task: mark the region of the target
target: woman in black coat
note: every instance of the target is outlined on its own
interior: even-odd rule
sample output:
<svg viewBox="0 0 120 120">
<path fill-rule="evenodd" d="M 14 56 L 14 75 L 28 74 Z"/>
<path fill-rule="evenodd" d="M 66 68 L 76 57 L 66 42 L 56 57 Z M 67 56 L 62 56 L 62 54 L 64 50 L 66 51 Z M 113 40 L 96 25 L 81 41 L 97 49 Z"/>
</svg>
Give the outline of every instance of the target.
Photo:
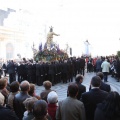
<svg viewBox="0 0 120 120">
<path fill-rule="evenodd" d="M 116 92 L 110 92 L 109 94 L 103 103 L 98 104 L 95 112 L 94 120 L 120 120 L 120 97 L 118 93 Z"/>
</svg>

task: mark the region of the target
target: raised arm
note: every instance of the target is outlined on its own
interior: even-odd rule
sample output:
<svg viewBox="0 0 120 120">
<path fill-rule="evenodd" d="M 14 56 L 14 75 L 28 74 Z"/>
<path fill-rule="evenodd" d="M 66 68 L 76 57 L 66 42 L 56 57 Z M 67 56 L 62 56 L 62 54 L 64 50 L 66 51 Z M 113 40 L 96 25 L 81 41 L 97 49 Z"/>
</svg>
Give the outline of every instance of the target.
<svg viewBox="0 0 120 120">
<path fill-rule="evenodd" d="M 60 34 L 57 34 L 53 32 L 53 35 L 58 36 L 60 36 Z"/>
</svg>

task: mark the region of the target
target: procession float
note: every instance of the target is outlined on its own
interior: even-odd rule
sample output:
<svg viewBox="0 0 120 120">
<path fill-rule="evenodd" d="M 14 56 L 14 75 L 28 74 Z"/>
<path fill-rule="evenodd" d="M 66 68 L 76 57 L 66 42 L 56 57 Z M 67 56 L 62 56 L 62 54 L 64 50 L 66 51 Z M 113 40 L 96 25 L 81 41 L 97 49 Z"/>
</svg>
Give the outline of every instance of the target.
<svg viewBox="0 0 120 120">
<path fill-rule="evenodd" d="M 33 52 L 33 59 L 36 61 L 41 61 L 39 60 L 44 61 L 53 61 L 63 59 L 67 59 L 68 57 L 67 51 L 65 50 L 63 50 L 59 48 L 59 44 L 58 44 L 54 42 L 53 41 L 53 36 L 56 35 L 54 36 L 58 36 L 60 35 L 53 32 L 53 28 L 51 25 L 49 33 L 47 35 L 47 40 L 44 46 L 44 49 L 42 46 L 42 42 L 39 46 L 39 50 L 34 49 L 34 47 L 32 48 Z"/>
</svg>

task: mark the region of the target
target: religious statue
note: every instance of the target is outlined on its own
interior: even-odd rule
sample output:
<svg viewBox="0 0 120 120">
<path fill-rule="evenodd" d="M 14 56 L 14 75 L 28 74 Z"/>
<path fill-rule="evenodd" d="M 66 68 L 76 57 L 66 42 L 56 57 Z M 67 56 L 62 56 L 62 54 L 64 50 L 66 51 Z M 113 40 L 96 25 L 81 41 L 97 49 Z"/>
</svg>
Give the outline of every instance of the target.
<svg viewBox="0 0 120 120">
<path fill-rule="evenodd" d="M 84 43 L 85 45 L 85 55 L 88 56 L 90 55 L 90 51 L 89 48 L 90 44 L 87 39 Z"/>
<path fill-rule="evenodd" d="M 53 35 L 58 36 L 60 35 L 53 32 L 53 27 L 51 25 L 49 33 L 47 35 L 47 40 L 46 45 L 47 43 L 47 49 L 50 50 L 51 50 L 52 46 L 54 46 L 53 37 Z"/>
</svg>

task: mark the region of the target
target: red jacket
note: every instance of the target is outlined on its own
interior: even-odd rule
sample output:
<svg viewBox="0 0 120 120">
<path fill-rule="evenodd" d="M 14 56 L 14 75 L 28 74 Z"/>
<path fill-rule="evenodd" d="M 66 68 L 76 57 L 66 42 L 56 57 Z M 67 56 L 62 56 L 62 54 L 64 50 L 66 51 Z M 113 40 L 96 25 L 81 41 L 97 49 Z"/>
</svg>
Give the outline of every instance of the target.
<svg viewBox="0 0 120 120">
<path fill-rule="evenodd" d="M 53 119 L 51 120 L 56 120 L 55 115 L 56 117 L 56 110 L 58 106 L 55 104 L 48 104 L 48 112 L 49 116 Z"/>
</svg>

